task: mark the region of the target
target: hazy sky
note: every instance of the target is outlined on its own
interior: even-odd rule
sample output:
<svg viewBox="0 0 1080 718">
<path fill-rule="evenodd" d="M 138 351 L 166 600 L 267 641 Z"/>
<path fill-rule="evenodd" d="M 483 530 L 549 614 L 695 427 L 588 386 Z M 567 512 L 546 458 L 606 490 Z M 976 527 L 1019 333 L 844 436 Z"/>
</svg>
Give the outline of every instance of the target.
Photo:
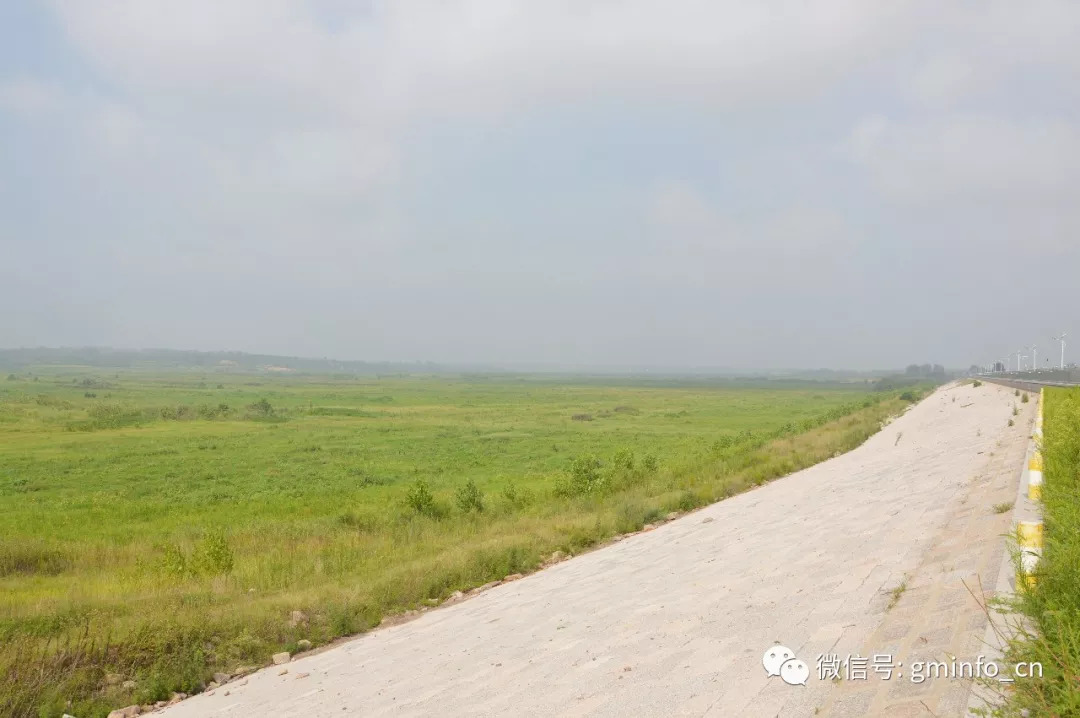
<svg viewBox="0 0 1080 718">
<path fill-rule="evenodd" d="M 1039 1 L 565 0 L 227 0 L 76 0 L 37 3 L 19 0 L 0 6 L 0 346 L 75 345 L 225 349 L 358 359 L 748 367 L 880 367 L 927 361 L 966 366 L 1039 341 L 1040 362 L 1058 354 L 1050 334 L 1080 328 L 1080 42 L 1080 3 Z"/>
</svg>

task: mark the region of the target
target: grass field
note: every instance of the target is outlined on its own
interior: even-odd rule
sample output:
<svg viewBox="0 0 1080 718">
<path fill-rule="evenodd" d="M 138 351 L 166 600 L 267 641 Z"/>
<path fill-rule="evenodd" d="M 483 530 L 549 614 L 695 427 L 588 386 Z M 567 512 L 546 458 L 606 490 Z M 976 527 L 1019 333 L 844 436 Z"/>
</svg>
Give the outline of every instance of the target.
<svg viewBox="0 0 1080 718">
<path fill-rule="evenodd" d="M 1025 709 L 1027 715 L 1064 717 L 1080 715 L 1080 389 L 1049 388 L 1045 390 L 1043 455 L 1045 463 L 1042 495 L 1044 511 L 1044 552 L 1037 568 L 1037 583 L 1032 590 L 1021 592 L 1016 608 L 1027 620 L 1020 625 L 1020 637 L 1009 645 L 1009 661 L 1039 662 L 1043 667 L 1043 680 L 1018 681 L 1000 715 L 1019 716 Z"/>
<path fill-rule="evenodd" d="M 36 377 L 23 373 L 0 383 L 0 715 L 98 715 L 113 707 L 168 698 L 173 691 L 197 692 L 214 671 L 264 663 L 277 650 L 295 650 L 301 638 L 319 644 L 373 627 L 389 614 L 438 603 L 454 592 L 535 568 L 556 550 L 577 553 L 615 534 L 634 531 L 672 511 L 686 511 L 853 448 L 907 404 L 894 393 L 869 393 L 860 385 L 639 382 L 536 377 L 382 378 L 116 373 L 56 368 Z M 292 611 L 302 611 L 307 619 L 293 626 Z"/>
</svg>

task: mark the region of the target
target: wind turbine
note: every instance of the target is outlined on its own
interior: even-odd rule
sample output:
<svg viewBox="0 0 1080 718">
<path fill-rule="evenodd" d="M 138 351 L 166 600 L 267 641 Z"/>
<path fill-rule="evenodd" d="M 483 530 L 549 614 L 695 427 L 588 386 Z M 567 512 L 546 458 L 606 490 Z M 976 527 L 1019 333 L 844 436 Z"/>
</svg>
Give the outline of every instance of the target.
<svg viewBox="0 0 1080 718">
<path fill-rule="evenodd" d="M 1016 352 L 1016 370 L 1017 372 L 1021 371 L 1021 366 L 1020 362 L 1022 349 L 1018 349 Z"/>
<path fill-rule="evenodd" d="M 1031 354 L 1032 362 L 1032 371 L 1038 371 L 1037 358 L 1037 348 L 1036 344 L 1031 346 L 1032 356 Z"/>
<path fill-rule="evenodd" d="M 1066 333 L 1063 331 L 1059 337 L 1052 337 L 1052 339 L 1060 342 L 1061 350 L 1060 369 L 1064 370 L 1064 353 Z"/>
</svg>

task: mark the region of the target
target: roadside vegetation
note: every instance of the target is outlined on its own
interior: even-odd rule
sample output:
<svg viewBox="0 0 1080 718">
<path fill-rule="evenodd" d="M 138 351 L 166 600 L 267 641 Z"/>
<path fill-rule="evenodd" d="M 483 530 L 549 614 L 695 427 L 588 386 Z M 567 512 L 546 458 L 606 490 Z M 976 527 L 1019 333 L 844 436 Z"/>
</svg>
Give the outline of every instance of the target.
<svg viewBox="0 0 1080 718">
<path fill-rule="evenodd" d="M 1042 495 L 1044 509 L 1044 551 L 1037 568 L 1037 581 L 1033 588 L 1021 592 L 1014 608 L 1025 617 L 1018 636 L 1008 647 L 1008 662 L 1040 662 L 1044 673 L 1041 679 L 1017 680 L 1002 713 L 1006 715 L 1057 716 L 1080 716 L 1080 554 L 1080 389 L 1048 389 L 1046 393 L 1043 452 L 1045 465 Z"/>
<path fill-rule="evenodd" d="M 854 448 L 922 394 L 919 389 L 874 393 L 862 385 L 641 383 L 533 378 L 274 377 L 179 373 L 159 375 L 57 373 L 9 375 L 0 392 L 0 716 L 104 716 L 111 707 L 169 699 L 173 692 L 195 693 L 207 686 L 214 672 L 265 664 L 277 650 L 292 651 L 372 628 L 389 616 L 437 604 L 458 592 L 535 569 L 561 555 L 582 552 L 610 538 L 718 500 Z"/>
</svg>

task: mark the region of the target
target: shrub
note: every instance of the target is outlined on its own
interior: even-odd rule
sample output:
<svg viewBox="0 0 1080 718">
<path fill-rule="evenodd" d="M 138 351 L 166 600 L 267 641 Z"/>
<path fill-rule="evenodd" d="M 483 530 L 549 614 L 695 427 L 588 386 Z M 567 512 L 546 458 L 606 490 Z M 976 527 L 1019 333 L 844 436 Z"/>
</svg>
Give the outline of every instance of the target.
<svg viewBox="0 0 1080 718">
<path fill-rule="evenodd" d="M 406 497 L 406 504 L 416 512 L 420 514 L 434 517 L 437 513 L 434 496 L 425 480 L 421 478 L 415 481 L 408 491 Z"/>
<path fill-rule="evenodd" d="M 68 425 L 68 429 L 90 431 L 104 429 L 112 429 L 141 424 L 144 418 L 142 412 L 136 407 L 124 404 L 114 403 L 99 403 L 88 409 L 89 419 L 81 422 L 74 422 Z"/>
<path fill-rule="evenodd" d="M 226 403 L 219 403 L 216 407 L 206 404 L 198 405 L 197 410 L 198 416 L 203 419 L 212 419 L 223 418 L 229 414 L 230 408 Z"/>
<path fill-rule="evenodd" d="M 595 455 L 582 455 L 572 460 L 568 478 L 556 486 L 556 493 L 560 495 L 573 496 L 596 494 L 606 490 L 610 485 L 609 478 L 601 471 L 602 463 Z"/>
<path fill-rule="evenodd" d="M 464 485 L 460 486 L 456 492 L 456 500 L 459 507 L 463 512 L 475 511 L 479 512 L 483 511 L 484 505 L 482 493 L 472 478 L 469 478 Z"/>
<path fill-rule="evenodd" d="M 679 496 L 679 498 L 675 506 L 679 511 L 688 512 L 697 508 L 705 502 L 694 492 L 690 490 L 684 490 Z"/>
<path fill-rule="evenodd" d="M 972 383 L 973 388 L 974 387 L 980 387 L 982 384 L 981 380 L 975 379 Z"/>
<path fill-rule="evenodd" d="M 725 434 L 717 438 L 713 443 L 711 449 L 715 454 L 731 447 L 736 442 L 733 436 Z"/>
<path fill-rule="evenodd" d="M 1026 392 L 1022 394 L 1021 399 L 1021 403 L 1028 403 L 1029 401 L 1029 396 Z"/>
<path fill-rule="evenodd" d="M 532 503 L 535 497 L 532 491 L 528 488 L 519 488 L 512 482 L 508 482 L 503 486 L 502 495 L 511 506 L 518 507 L 522 507 Z"/>
<path fill-rule="evenodd" d="M 209 574 L 227 574 L 232 571 L 234 564 L 234 558 L 233 553 L 224 534 L 220 532 L 212 532 L 203 539 L 197 553 L 197 563 L 202 572 Z"/>
<path fill-rule="evenodd" d="M 572 415 L 572 420 L 577 421 L 592 421 L 594 417 L 590 414 L 582 413 Z"/>
<path fill-rule="evenodd" d="M 175 407 L 163 407 L 159 409 L 159 414 L 162 419 L 180 421 L 192 419 L 196 417 L 196 410 L 188 405 L 178 405 Z"/>
<path fill-rule="evenodd" d="M 918 401 L 918 397 L 916 393 L 912 391 L 908 390 L 900 394 L 899 399 L 907 402 L 914 403 Z"/>
<path fill-rule="evenodd" d="M 644 524 L 648 522 L 647 514 L 647 510 L 638 500 L 626 500 L 620 505 L 615 518 L 615 529 L 616 533 L 622 534 L 634 532 L 641 530 Z"/>
<path fill-rule="evenodd" d="M 266 417 L 274 416 L 274 409 L 267 399 L 263 398 L 258 401 L 251 404 L 247 407 L 249 413 L 255 416 Z"/>
<path fill-rule="evenodd" d="M 633 451 L 627 448 L 622 448 L 616 452 L 612 460 L 613 466 L 617 469 L 626 472 L 630 472 L 634 470 L 635 466 L 635 457 Z"/>
<path fill-rule="evenodd" d="M 179 545 L 173 544 L 166 547 L 161 562 L 162 568 L 165 572 L 179 577 L 183 577 L 188 575 L 190 569 L 188 559 L 182 548 Z"/>
<path fill-rule="evenodd" d="M 655 473 L 659 468 L 657 457 L 653 454 L 649 453 L 642 458 L 641 465 L 642 470 L 648 473 Z"/>
</svg>

